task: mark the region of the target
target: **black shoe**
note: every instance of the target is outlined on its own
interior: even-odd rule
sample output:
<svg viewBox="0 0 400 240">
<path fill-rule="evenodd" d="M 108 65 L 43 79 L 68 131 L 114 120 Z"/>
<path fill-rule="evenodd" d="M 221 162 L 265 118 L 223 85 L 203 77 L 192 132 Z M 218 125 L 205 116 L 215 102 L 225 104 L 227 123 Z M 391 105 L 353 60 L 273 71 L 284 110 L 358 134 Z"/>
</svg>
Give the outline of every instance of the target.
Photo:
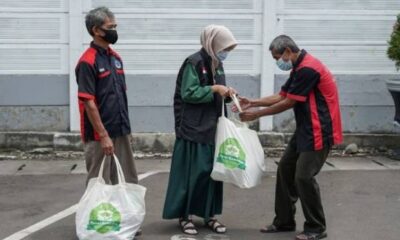
<svg viewBox="0 0 400 240">
<path fill-rule="evenodd" d="M 327 233 L 325 232 L 319 233 L 303 232 L 296 236 L 295 240 L 317 240 L 322 239 L 327 237 Z"/>
<path fill-rule="evenodd" d="M 275 224 L 270 224 L 272 225 L 269 225 L 264 228 L 260 229 L 260 232 L 265 233 L 270 233 L 287 232 L 291 232 L 296 230 L 296 226 L 278 226 L 280 227 L 273 225 Z"/>
</svg>

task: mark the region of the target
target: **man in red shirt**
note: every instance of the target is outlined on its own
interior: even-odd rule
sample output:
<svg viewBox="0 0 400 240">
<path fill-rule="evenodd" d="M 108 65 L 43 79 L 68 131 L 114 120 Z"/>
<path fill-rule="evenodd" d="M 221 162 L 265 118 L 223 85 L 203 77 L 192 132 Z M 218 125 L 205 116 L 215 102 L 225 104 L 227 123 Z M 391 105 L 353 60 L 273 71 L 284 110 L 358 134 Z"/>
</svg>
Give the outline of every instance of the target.
<svg viewBox="0 0 400 240">
<path fill-rule="evenodd" d="M 84 145 L 86 165 L 88 173 L 87 182 L 92 178 L 96 178 L 99 174 L 101 164 L 105 155 L 111 155 L 115 154 L 119 159 L 126 181 L 130 183 L 138 183 L 138 178 L 132 151 L 131 146 L 131 129 L 128 110 L 128 106 L 123 62 L 121 58 L 110 46 L 118 41 L 118 35 L 116 29 L 117 24 L 113 13 L 107 7 L 100 7 L 90 11 L 86 16 L 86 27 L 93 40 L 88 48 L 81 56 L 75 70 L 78 87 L 78 93 L 81 122 L 81 134 Z M 108 183 L 117 184 L 117 172 L 115 162 L 108 159 L 104 165 L 104 178 Z M 136 234 L 141 234 L 140 229 Z"/>
<path fill-rule="evenodd" d="M 114 50 L 110 48 L 110 45 L 116 43 L 118 36 L 116 29 L 117 25 L 113 13 L 105 7 L 100 7 L 90 11 L 86 16 L 86 26 L 89 33 L 93 38 L 89 48 L 83 53 L 76 67 L 76 78 L 78 86 L 78 94 L 81 118 L 81 134 L 85 149 L 86 162 L 88 171 L 88 179 L 97 177 L 104 155 L 111 155 L 115 153 L 120 160 L 127 182 L 138 183 L 137 175 L 132 152 L 130 145 L 130 136 L 131 130 L 129 118 L 126 90 L 126 84 L 122 59 Z M 110 181 L 114 184 L 117 180 L 115 168 L 112 160 L 109 168 L 105 168 Z"/>
<path fill-rule="evenodd" d="M 276 188 L 275 209 L 276 216 L 272 224 L 262 229 L 263 233 L 268 233 L 288 231 L 294 231 L 296 227 L 295 218 L 295 203 L 300 198 L 301 203 L 305 218 L 304 231 L 296 236 L 296 240 L 321 239 L 326 237 L 326 223 L 318 184 L 315 179 L 326 160 L 332 146 L 342 142 L 342 131 L 338 92 L 334 77 L 325 65 L 304 50 L 300 50 L 294 41 L 288 36 L 282 35 L 275 38 L 270 45 L 270 49 L 272 56 L 277 62 L 278 67 L 282 70 L 287 71 L 291 70 L 290 77 L 282 87 L 280 93 L 270 96 L 254 100 L 244 98 L 240 100 L 242 108 L 246 111 L 240 114 L 241 121 L 251 121 L 264 116 L 273 115 L 284 111 L 293 108 L 296 121 L 296 130 L 287 147 L 278 167 Z M 258 110 L 248 110 L 253 107 L 266 107 Z"/>
</svg>

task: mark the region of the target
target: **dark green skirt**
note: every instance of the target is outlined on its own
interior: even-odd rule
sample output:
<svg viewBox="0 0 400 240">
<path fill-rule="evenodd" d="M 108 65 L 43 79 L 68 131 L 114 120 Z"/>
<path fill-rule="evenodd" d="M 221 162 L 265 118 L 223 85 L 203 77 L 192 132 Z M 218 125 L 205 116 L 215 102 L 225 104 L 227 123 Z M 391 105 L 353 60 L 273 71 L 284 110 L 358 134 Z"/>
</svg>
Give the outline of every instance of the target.
<svg viewBox="0 0 400 240">
<path fill-rule="evenodd" d="M 214 146 L 206 144 L 197 143 L 181 139 L 177 139 L 175 143 L 172 159 L 171 168 L 163 215 L 163 219 L 186 218 L 190 215 L 195 215 L 207 220 L 215 215 L 222 213 L 223 183 L 212 180 L 210 176 L 213 166 Z"/>
</svg>

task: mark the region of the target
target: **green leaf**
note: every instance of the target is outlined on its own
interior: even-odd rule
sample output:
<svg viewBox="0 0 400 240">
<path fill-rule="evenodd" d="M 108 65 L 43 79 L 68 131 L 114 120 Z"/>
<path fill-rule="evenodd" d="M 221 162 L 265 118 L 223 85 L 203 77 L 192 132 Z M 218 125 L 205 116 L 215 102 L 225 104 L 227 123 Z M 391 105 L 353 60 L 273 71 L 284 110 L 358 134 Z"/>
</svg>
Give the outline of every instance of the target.
<svg viewBox="0 0 400 240">
<path fill-rule="evenodd" d="M 400 13 L 397 17 L 397 21 L 394 26 L 393 28 L 393 32 L 392 33 L 389 42 L 388 40 L 388 45 L 387 54 L 389 58 L 390 59 L 394 61 L 396 66 L 397 70 L 400 70 Z"/>
</svg>

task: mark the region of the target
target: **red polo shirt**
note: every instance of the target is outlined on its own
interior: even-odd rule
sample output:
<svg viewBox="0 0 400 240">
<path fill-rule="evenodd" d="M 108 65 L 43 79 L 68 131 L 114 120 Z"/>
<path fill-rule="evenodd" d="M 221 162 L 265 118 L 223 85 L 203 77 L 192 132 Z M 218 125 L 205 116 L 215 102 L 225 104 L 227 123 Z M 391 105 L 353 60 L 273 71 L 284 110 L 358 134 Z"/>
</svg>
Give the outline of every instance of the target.
<svg viewBox="0 0 400 240">
<path fill-rule="evenodd" d="M 296 130 L 295 134 L 298 152 L 315 151 L 323 149 L 342 142 L 342 128 L 338 92 L 335 79 L 327 67 L 314 57 L 304 50 L 302 50 L 298 59 L 294 66 L 289 78 L 282 87 L 280 95 L 297 101 L 294 108 L 296 123 Z"/>
<path fill-rule="evenodd" d="M 90 122 L 84 107 L 84 101 L 90 100 L 94 100 L 98 108 L 102 122 L 110 137 L 114 138 L 126 135 L 131 133 L 128 109 L 128 105 L 126 91 L 126 85 L 122 59 L 112 48 L 104 49 L 92 42 L 89 48 L 84 52 L 79 61 L 75 70 L 78 87 L 78 92 L 81 121 L 81 133 L 83 141 L 99 140 L 99 135 L 94 129 Z"/>
</svg>

